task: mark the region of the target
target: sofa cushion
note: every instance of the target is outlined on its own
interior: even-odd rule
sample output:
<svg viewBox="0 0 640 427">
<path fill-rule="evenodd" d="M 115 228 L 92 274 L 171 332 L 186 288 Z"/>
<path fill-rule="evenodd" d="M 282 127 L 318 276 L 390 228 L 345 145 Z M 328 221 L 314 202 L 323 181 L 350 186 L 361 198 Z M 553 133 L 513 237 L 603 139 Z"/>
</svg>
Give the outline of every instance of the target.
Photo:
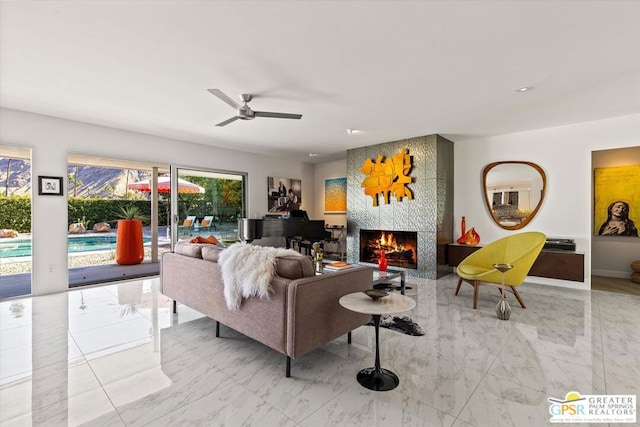
<svg viewBox="0 0 640 427">
<path fill-rule="evenodd" d="M 202 248 L 203 244 L 180 243 L 175 246 L 174 251 L 177 254 L 197 258 L 202 258 Z"/>
<path fill-rule="evenodd" d="M 216 237 L 212 235 L 206 237 L 201 236 L 197 236 L 189 241 L 191 242 L 189 243 L 199 243 L 214 244 L 214 245 L 218 243 L 218 241 Z"/>
<path fill-rule="evenodd" d="M 313 267 L 313 263 L 310 257 L 306 256 L 287 256 L 283 257 L 278 257 L 276 263 L 276 275 L 293 280 L 305 277 L 309 277 L 315 275 L 315 272 Z"/>
<path fill-rule="evenodd" d="M 208 261 L 217 262 L 220 255 L 224 249 L 224 247 L 216 245 L 208 245 L 202 246 L 201 253 L 203 259 Z"/>
</svg>

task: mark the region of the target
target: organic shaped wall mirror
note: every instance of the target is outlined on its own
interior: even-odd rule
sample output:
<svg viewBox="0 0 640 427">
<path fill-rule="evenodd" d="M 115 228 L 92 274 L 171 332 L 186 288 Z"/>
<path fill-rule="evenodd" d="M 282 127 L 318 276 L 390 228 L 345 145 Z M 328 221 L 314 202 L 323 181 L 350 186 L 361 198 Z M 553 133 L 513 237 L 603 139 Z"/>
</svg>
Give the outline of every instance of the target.
<svg viewBox="0 0 640 427">
<path fill-rule="evenodd" d="M 483 169 L 483 179 L 485 199 L 488 210 L 496 224 L 504 229 L 511 230 L 521 229 L 530 222 L 538 211 L 545 196 L 546 184 L 546 176 L 543 170 L 535 163 L 520 161 L 493 162 Z"/>
</svg>

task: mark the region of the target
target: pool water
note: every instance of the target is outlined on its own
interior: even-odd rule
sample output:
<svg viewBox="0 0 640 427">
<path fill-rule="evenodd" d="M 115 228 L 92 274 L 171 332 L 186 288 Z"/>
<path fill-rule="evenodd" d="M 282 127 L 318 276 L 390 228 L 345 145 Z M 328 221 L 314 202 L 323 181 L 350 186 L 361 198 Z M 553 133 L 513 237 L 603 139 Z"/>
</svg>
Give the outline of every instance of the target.
<svg viewBox="0 0 640 427">
<path fill-rule="evenodd" d="M 116 245 L 116 236 L 112 235 L 106 236 L 78 236 L 68 237 L 68 253 L 108 250 L 114 250 Z M 31 256 L 32 250 L 32 239 L 0 239 L 0 258 L 18 257 Z M 151 241 L 151 237 L 146 237 L 142 240 L 146 243 Z"/>
</svg>

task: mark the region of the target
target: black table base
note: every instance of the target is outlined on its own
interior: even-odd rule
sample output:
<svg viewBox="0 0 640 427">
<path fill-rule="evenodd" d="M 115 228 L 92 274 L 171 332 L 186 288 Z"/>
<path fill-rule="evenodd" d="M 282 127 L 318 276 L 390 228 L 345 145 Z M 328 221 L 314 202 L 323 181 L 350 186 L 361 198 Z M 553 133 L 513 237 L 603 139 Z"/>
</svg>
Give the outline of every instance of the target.
<svg viewBox="0 0 640 427">
<path fill-rule="evenodd" d="M 357 375 L 357 381 L 366 388 L 376 391 L 386 391 L 394 389 L 398 386 L 399 380 L 396 374 L 386 369 L 382 368 L 380 364 L 379 347 L 379 326 L 381 315 L 372 315 L 374 323 L 375 329 L 376 353 L 375 356 L 375 365 L 374 367 L 362 369 Z"/>
<path fill-rule="evenodd" d="M 363 369 L 357 374 L 357 381 L 364 387 L 376 391 L 386 391 L 395 389 L 399 383 L 399 379 L 396 374 L 386 369 L 382 368 L 371 367 Z"/>
</svg>

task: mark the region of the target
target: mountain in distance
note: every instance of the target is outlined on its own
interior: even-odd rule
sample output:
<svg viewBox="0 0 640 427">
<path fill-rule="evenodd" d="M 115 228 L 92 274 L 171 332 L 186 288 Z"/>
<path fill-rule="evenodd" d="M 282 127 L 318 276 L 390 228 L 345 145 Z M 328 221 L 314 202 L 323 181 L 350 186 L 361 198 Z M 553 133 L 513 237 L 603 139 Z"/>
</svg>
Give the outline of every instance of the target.
<svg viewBox="0 0 640 427">
<path fill-rule="evenodd" d="M 0 157 L 0 195 L 6 196 L 17 195 L 26 195 L 30 194 L 31 188 L 31 167 L 30 162 L 24 160 L 4 158 Z M 10 166 L 10 173 L 7 178 L 7 170 Z"/>
<path fill-rule="evenodd" d="M 68 196 L 72 197 L 95 198 L 124 198 L 128 184 L 150 178 L 150 171 L 142 170 L 122 169 L 69 164 L 67 168 L 67 176 L 62 178 L 67 181 L 68 191 Z M 0 157 L 0 195 L 7 196 L 31 195 L 32 186 L 37 193 L 37 180 L 33 180 L 30 161 L 12 158 Z M 138 193 L 130 190 L 130 195 Z"/>
</svg>

